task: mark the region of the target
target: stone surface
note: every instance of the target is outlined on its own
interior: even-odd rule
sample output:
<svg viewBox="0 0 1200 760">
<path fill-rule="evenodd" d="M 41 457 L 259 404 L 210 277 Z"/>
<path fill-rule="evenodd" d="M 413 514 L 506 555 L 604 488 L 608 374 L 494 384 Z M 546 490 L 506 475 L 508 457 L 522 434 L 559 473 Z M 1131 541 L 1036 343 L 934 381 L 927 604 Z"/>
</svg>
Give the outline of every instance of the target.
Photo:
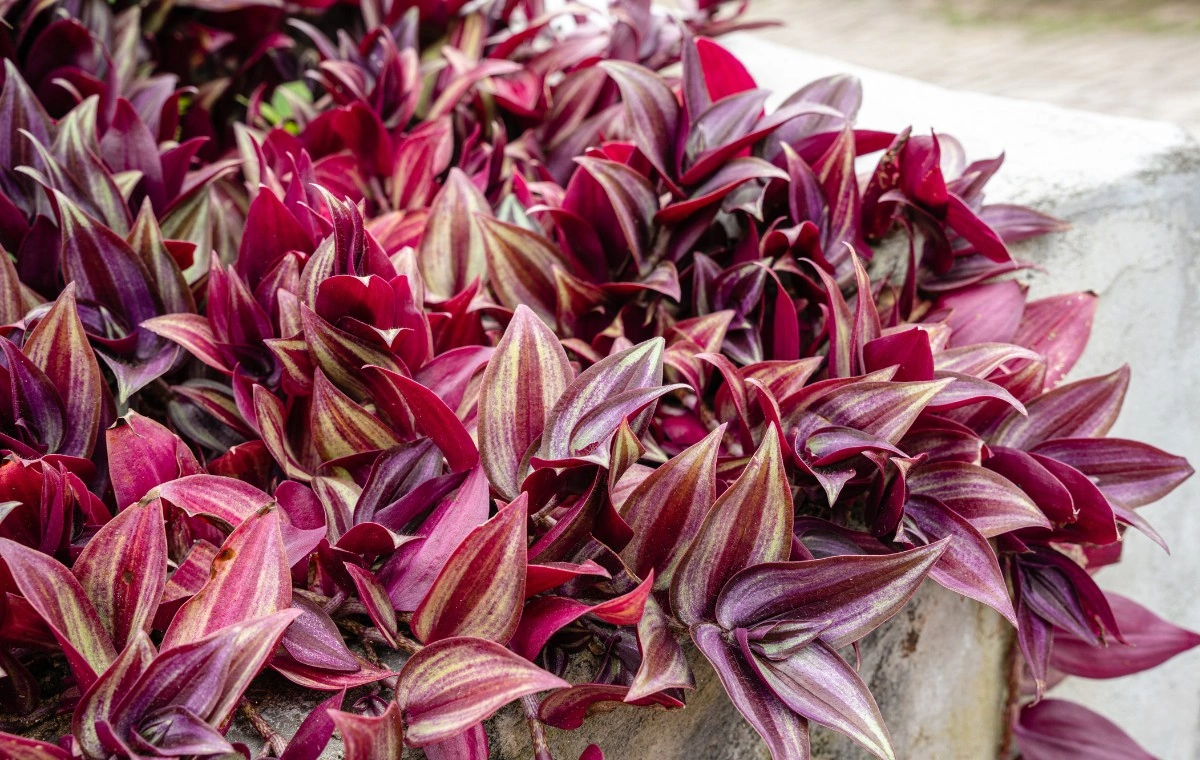
<svg viewBox="0 0 1200 760">
<path fill-rule="evenodd" d="M 1072 377 L 1106 373 L 1127 362 L 1134 371 L 1122 416 L 1111 434 L 1136 438 L 1200 462 L 1200 263 L 1200 147 L 1182 128 L 1169 124 L 1085 113 L 1047 105 L 956 91 L 852 66 L 828 57 L 801 53 L 746 36 L 729 38 L 731 48 L 746 61 L 762 86 L 786 94 L 808 80 L 837 72 L 858 73 L 866 91 L 859 124 L 870 128 L 934 127 L 960 138 L 971 159 L 1006 151 L 1007 161 L 990 187 L 989 200 L 1024 203 L 1072 222 L 1069 232 L 1017 247 L 1018 256 L 1038 262 L 1046 271 L 1025 275 L 1034 297 L 1090 288 L 1101 296 L 1091 343 Z M 1153 671 L 1113 681 L 1068 680 L 1054 694 L 1082 702 L 1115 720 L 1154 755 L 1171 760 L 1200 759 L 1200 651 L 1194 650 Z M 1189 544 L 1200 536 L 1200 479 L 1194 478 L 1163 501 L 1142 511 L 1177 551 L 1169 557 L 1138 533 L 1128 536 L 1123 564 L 1100 571 L 1100 585 L 1132 597 L 1175 623 L 1200 631 L 1200 604 L 1196 603 L 1195 581 L 1200 575 L 1200 556 Z"/>
</svg>

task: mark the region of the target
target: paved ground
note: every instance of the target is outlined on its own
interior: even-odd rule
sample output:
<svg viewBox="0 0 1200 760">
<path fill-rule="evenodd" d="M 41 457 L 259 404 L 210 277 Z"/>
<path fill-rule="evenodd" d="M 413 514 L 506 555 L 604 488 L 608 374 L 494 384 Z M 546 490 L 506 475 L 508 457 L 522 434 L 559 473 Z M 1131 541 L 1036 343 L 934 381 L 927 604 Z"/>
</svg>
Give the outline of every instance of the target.
<svg viewBox="0 0 1200 760">
<path fill-rule="evenodd" d="M 827 0 L 751 0 L 751 17 L 778 19 L 785 25 L 756 32 L 767 39 L 863 65 L 955 88 L 1042 101 L 1111 114 L 1179 122 L 1200 138 L 1200 0 L 1169 2 L 1154 0 Z"/>
</svg>

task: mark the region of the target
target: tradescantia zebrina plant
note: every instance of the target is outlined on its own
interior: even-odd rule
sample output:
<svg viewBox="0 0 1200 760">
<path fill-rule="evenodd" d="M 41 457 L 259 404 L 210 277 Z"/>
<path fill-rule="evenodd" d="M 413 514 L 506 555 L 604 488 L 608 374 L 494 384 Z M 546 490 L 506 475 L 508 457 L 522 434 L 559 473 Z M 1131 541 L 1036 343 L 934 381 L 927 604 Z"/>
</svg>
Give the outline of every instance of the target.
<svg viewBox="0 0 1200 760">
<path fill-rule="evenodd" d="M 1105 679 L 1151 668 L 1200 641 L 1128 599 L 1100 591 L 1090 573 L 1119 559 L 1126 529 L 1160 538 L 1137 512 L 1191 475 L 1186 461 L 1139 442 L 1109 438 L 1130 374 L 1065 381 L 1087 340 L 1097 299 L 1086 292 L 1027 302 L 1008 244 L 1064 226 L 1028 208 L 984 204 L 983 189 L 1001 160 L 969 162 L 949 135 L 875 132 L 855 126 L 860 87 L 847 76 L 814 81 L 767 113 L 765 91 L 714 37 L 740 25 L 738 8 L 708 2 L 672 15 L 635 0 L 546 7 L 536 0 L 343 4 L 208 0 L 146 5 L 84 1 L 5 5 L 0 132 L 0 584 L 0 754 L 16 758 L 205 757 L 318 758 L 336 731 L 350 760 L 398 756 L 405 745 L 434 758 L 487 758 L 486 719 L 511 702 L 525 710 L 538 760 L 549 758 L 544 725 L 576 729 L 599 702 L 681 709 L 694 682 L 685 649 L 698 648 L 776 760 L 807 757 L 810 722 L 840 730 L 883 759 L 895 756 L 880 710 L 846 654 L 930 580 L 991 607 L 1015 626 L 1029 691 L 1014 711 L 1014 738 L 1030 760 L 1103 748 L 1144 755 L 1116 726 L 1079 706 L 1041 697 L 1064 674 Z M 325 693 L 292 737 L 280 736 L 242 695 L 259 678 Z M 261 750 L 226 738 L 238 713 L 265 737 Z M 901 254 L 879 261 L 874 247 L 887 238 Z"/>
</svg>

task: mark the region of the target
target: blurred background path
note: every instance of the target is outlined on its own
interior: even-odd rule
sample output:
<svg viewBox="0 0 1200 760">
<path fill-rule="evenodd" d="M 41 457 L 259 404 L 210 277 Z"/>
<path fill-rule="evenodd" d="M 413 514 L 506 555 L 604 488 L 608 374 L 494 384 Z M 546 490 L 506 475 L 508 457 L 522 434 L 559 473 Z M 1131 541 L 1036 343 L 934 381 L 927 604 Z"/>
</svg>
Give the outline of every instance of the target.
<svg viewBox="0 0 1200 760">
<path fill-rule="evenodd" d="M 1200 138 L 1200 0 L 837 0 L 751 0 L 750 17 L 783 21 L 784 26 L 754 32 L 765 39 L 952 88 L 1041 101 L 1108 114 L 1177 122 Z"/>
</svg>

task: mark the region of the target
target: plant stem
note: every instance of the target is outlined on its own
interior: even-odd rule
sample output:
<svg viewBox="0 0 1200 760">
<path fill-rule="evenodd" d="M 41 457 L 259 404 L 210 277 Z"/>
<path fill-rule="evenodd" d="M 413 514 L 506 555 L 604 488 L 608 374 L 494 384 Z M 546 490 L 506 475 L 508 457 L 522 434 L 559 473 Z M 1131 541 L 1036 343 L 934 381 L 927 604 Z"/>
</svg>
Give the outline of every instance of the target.
<svg viewBox="0 0 1200 760">
<path fill-rule="evenodd" d="M 281 736 L 246 698 L 241 698 L 239 706 L 240 711 L 264 741 L 265 748 L 269 749 L 271 754 L 277 757 L 282 755 L 287 746 L 287 741 Z"/>
<path fill-rule="evenodd" d="M 529 727 L 535 760 L 554 760 L 550 750 L 544 726 L 537 716 L 538 710 L 538 704 L 536 696 L 528 695 L 521 698 L 521 704 Z"/>
<path fill-rule="evenodd" d="M 1020 693 L 1023 663 L 1019 653 L 1019 645 L 1015 639 L 1010 645 L 1007 660 L 1007 691 L 1005 708 L 1002 739 L 997 757 L 1006 760 L 1013 755 L 1014 746 L 1013 726 L 1019 714 L 1020 704 Z"/>
</svg>

